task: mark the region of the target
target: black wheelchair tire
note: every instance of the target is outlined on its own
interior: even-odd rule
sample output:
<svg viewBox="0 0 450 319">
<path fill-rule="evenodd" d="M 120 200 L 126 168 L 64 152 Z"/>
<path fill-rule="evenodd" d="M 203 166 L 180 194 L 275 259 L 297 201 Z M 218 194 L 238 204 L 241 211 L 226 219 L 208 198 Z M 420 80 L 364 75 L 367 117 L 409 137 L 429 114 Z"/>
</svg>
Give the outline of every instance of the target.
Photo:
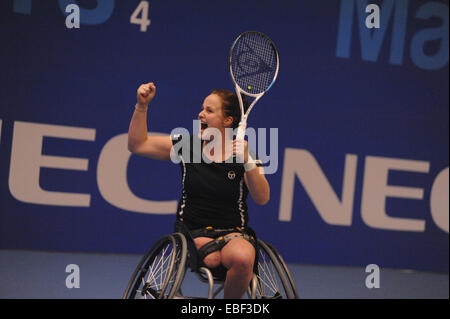
<svg viewBox="0 0 450 319">
<path fill-rule="evenodd" d="M 258 240 L 258 255 L 261 254 L 261 250 L 268 256 L 276 271 L 279 279 L 283 287 L 285 295 L 287 299 L 296 299 L 295 295 L 291 288 L 291 284 L 286 277 L 286 272 L 287 268 L 280 262 L 273 250 L 270 246 L 261 240 Z M 257 279 L 260 283 L 260 287 L 262 288 L 261 279 Z M 263 299 L 268 297 L 262 296 Z M 258 264 L 262 264 L 259 261 Z M 273 298 L 272 296 L 268 298 Z M 260 295 L 262 295 L 261 293 L 260 291 Z M 258 270 L 259 272 L 259 267 Z"/>
<path fill-rule="evenodd" d="M 172 247 L 173 252 L 171 255 L 168 267 L 170 268 L 166 271 L 166 277 L 162 286 L 156 299 L 172 299 L 179 288 L 184 278 L 187 253 L 187 247 L 185 235 L 179 233 L 175 233 L 170 235 L 166 235 L 157 240 L 148 251 L 144 254 L 131 277 L 126 289 L 123 295 L 122 299 L 135 299 L 142 281 L 150 267 L 157 257 L 165 247 Z M 165 291 L 169 288 L 167 292 Z"/>
</svg>

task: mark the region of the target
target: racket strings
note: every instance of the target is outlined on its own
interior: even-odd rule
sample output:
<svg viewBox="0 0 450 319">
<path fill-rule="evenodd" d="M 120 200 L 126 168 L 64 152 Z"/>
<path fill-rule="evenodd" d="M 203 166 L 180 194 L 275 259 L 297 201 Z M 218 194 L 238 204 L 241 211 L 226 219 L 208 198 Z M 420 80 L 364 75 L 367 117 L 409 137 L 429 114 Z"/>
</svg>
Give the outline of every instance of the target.
<svg viewBox="0 0 450 319">
<path fill-rule="evenodd" d="M 249 93 L 256 94 L 262 93 L 268 89 L 274 80 L 276 73 L 278 60 L 276 51 L 270 40 L 258 33 L 247 33 L 236 42 L 232 50 L 231 65 L 233 76 L 240 88 Z"/>
</svg>

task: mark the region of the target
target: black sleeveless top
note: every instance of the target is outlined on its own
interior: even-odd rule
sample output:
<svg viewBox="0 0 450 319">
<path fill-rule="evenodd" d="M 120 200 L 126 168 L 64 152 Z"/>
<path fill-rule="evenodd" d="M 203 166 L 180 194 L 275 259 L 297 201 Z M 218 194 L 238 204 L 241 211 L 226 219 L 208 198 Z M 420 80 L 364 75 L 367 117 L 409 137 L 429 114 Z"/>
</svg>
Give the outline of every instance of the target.
<svg viewBox="0 0 450 319">
<path fill-rule="evenodd" d="M 173 158 L 179 161 L 182 177 L 182 192 L 177 211 L 177 220 L 181 220 L 190 230 L 210 226 L 219 228 L 226 227 L 246 227 L 248 223 L 248 216 L 247 203 L 248 189 L 244 180 L 244 168 L 242 163 L 236 163 L 235 157 L 231 163 L 225 162 L 212 162 L 204 159 L 202 155 L 202 142 L 199 138 L 188 135 L 171 135 L 174 148 Z"/>
</svg>

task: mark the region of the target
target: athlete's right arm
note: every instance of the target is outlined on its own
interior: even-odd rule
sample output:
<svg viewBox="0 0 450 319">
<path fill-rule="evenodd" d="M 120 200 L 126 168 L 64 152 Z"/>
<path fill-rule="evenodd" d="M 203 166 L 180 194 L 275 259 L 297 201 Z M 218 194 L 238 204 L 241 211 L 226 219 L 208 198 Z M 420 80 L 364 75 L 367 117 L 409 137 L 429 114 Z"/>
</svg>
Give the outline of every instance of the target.
<svg viewBox="0 0 450 319">
<path fill-rule="evenodd" d="M 170 136 L 148 135 L 147 120 L 147 110 L 149 104 L 156 94 L 156 87 L 153 82 L 142 84 L 137 91 L 137 103 L 130 124 L 128 134 L 128 147 L 129 151 L 135 154 L 155 159 L 164 160 L 170 160 L 170 154 L 172 147 L 172 142 Z"/>
</svg>

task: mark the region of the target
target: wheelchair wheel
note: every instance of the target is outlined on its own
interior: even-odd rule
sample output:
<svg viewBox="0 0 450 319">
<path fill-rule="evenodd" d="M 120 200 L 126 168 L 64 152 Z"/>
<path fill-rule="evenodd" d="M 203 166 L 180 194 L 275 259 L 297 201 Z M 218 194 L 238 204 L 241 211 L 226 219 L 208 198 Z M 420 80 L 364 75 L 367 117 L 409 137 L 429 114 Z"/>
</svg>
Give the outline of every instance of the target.
<svg viewBox="0 0 450 319">
<path fill-rule="evenodd" d="M 282 257 L 279 253 L 274 246 L 269 243 L 266 243 L 266 245 L 270 248 L 281 264 L 283 269 L 284 269 L 286 276 L 290 284 L 291 291 L 293 292 L 294 296 L 295 299 L 299 299 L 298 294 L 295 284 L 287 266 Z"/>
<path fill-rule="evenodd" d="M 125 299 L 171 299 L 178 290 L 184 278 L 187 252 L 187 245 L 185 235 L 178 233 L 161 237 L 147 252 L 142 258 L 131 278 L 122 298 Z"/>
<path fill-rule="evenodd" d="M 259 239 L 258 242 L 259 249 L 258 256 L 258 268 L 256 272 L 257 279 L 256 292 L 256 299 L 295 299 L 296 297 L 291 284 L 286 275 L 288 272 L 287 268 L 279 260 L 271 247 Z"/>
</svg>

